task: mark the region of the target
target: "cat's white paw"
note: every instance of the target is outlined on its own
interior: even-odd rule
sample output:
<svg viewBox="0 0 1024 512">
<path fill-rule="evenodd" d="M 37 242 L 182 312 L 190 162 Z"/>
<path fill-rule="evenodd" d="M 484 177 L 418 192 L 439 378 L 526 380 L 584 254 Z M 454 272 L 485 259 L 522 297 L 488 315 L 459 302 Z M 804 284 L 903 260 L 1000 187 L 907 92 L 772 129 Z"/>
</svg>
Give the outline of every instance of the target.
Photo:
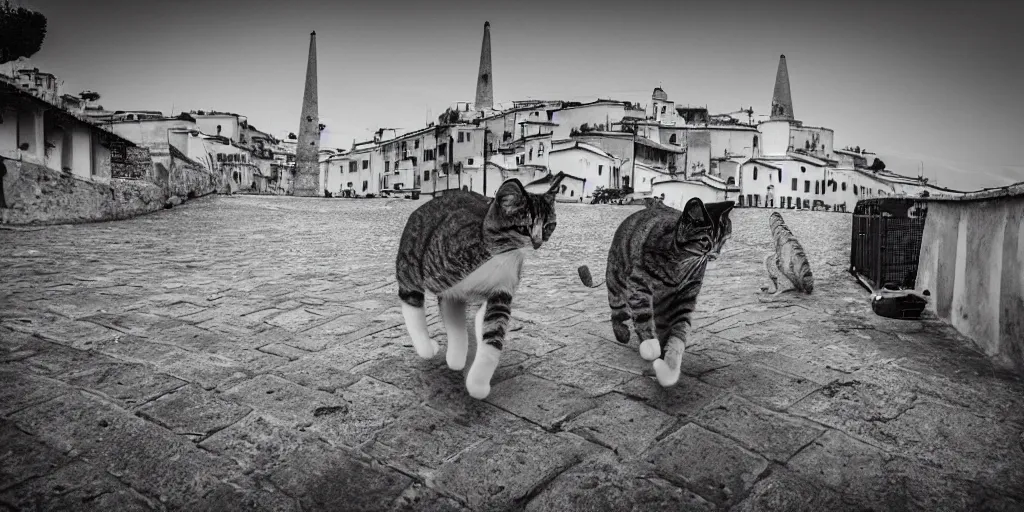
<svg viewBox="0 0 1024 512">
<path fill-rule="evenodd" d="M 414 339 L 414 346 L 419 356 L 424 359 L 431 359 L 439 353 L 440 347 L 436 341 L 428 338 L 424 341 L 417 342 Z"/>
<path fill-rule="evenodd" d="M 459 350 L 451 345 L 449 345 L 446 354 L 446 361 L 449 369 L 456 371 L 460 371 L 464 369 L 467 358 L 467 352 L 465 347 Z"/>
<path fill-rule="evenodd" d="M 644 360 L 653 361 L 661 356 L 661 348 L 659 340 L 651 338 L 642 342 L 639 347 L 639 353 Z"/>
<path fill-rule="evenodd" d="M 665 361 L 664 359 L 658 359 L 654 361 L 653 365 L 659 384 L 663 387 L 670 387 L 676 384 L 678 381 L 680 373 L 678 369 L 672 370 Z"/>
<path fill-rule="evenodd" d="M 471 397 L 480 400 L 484 399 L 489 395 L 491 388 L 490 383 L 475 383 L 471 381 L 467 381 L 467 389 Z"/>
</svg>

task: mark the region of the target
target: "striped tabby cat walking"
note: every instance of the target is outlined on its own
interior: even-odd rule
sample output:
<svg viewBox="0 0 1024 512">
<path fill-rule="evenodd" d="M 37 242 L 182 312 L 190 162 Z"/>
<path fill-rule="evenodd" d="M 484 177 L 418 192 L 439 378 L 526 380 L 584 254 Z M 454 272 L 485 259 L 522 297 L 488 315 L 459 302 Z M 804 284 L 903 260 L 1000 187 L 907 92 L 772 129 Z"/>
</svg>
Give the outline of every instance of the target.
<svg viewBox="0 0 1024 512">
<path fill-rule="evenodd" d="M 765 257 L 765 266 L 774 289 L 763 288 L 761 289 L 776 296 L 786 291 L 795 290 L 810 294 L 813 290 L 813 277 L 807 257 L 802 246 L 786 225 L 781 215 L 777 212 L 773 212 L 769 218 L 769 224 L 772 234 L 774 245 L 774 252 Z M 780 286 L 780 282 L 783 277 L 789 282 L 790 286 Z"/>
<path fill-rule="evenodd" d="M 705 205 L 699 198 L 692 198 L 686 203 L 682 211 L 654 202 L 626 218 L 618 227 L 609 250 L 606 271 L 606 282 L 612 327 L 617 340 L 626 344 L 631 336 L 625 321 L 630 320 L 641 341 L 639 352 L 644 359 L 651 360 L 659 383 L 666 388 L 678 382 L 682 357 L 685 351 L 686 331 L 700 291 L 708 260 L 715 259 L 731 234 L 730 212 L 735 204 L 730 201 Z M 585 285 L 593 287 L 588 267 L 582 265 L 578 270 Z"/>
<path fill-rule="evenodd" d="M 448 338 L 446 358 L 449 369 L 462 370 L 466 363 L 468 344 L 466 325 L 466 306 L 470 303 L 483 302 L 475 319 L 477 350 L 466 384 L 470 395 L 480 400 L 489 395 L 491 378 L 497 366 L 505 338 L 512 299 L 519 283 L 527 247 L 539 248 L 552 234 L 556 226 L 554 204 L 561 178 L 556 178 L 546 194 L 529 194 L 518 180 L 508 180 L 500 186 L 493 201 L 476 192 L 454 191 L 428 201 L 412 213 L 404 229 L 396 261 L 396 275 L 405 323 L 417 353 L 425 359 L 434 357 L 440 350 L 438 343 L 429 337 L 424 310 L 425 291 L 436 295 Z"/>
</svg>

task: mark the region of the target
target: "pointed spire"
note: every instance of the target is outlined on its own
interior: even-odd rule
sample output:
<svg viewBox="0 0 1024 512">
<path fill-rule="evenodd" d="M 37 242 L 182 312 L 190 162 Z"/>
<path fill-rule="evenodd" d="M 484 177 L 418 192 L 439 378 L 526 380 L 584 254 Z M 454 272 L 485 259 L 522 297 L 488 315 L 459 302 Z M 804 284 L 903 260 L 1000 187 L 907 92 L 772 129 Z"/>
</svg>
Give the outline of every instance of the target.
<svg viewBox="0 0 1024 512">
<path fill-rule="evenodd" d="M 294 196 L 321 196 L 324 192 L 321 187 L 320 181 L 319 158 L 320 134 L 318 111 L 317 68 L 316 35 L 315 31 L 311 32 L 304 91 L 296 151 L 296 170 L 293 191 Z"/>
<path fill-rule="evenodd" d="M 780 57 L 771 108 L 770 120 L 794 120 L 792 99 L 791 97 L 790 84 L 785 55 L 780 55 Z"/>
<path fill-rule="evenodd" d="M 481 110 L 493 108 L 493 82 L 491 56 L 490 27 L 489 22 L 485 21 L 483 38 L 482 42 L 478 78 L 475 99 L 475 110 Z"/>
</svg>

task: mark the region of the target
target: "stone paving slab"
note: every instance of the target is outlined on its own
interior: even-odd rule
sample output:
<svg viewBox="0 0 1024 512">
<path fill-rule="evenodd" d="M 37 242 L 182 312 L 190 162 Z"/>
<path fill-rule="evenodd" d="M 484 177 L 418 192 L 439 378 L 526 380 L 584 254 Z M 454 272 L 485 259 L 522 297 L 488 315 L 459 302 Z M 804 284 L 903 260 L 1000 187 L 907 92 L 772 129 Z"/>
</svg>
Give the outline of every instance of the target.
<svg viewBox="0 0 1024 512">
<path fill-rule="evenodd" d="M 130 510 L 808 510 L 1023 510 L 1024 493 L 1024 383 L 998 369 L 950 327 L 932 319 L 897 321 L 872 315 L 867 293 L 846 274 L 851 216 L 816 212 L 781 212 L 807 251 L 816 279 L 814 295 L 767 297 L 757 291 L 768 282 L 761 263 L 770 246 L 766 209 L 734 211 L 734 235 L 707 273 L 677 387 L 661 389 L 637 351 L 638 339 L 619 345 L 611 334 L 605 292 L 580 286 L 575 267 L 586 263 L 600 277 L 613 231 L 636 207 L 558 204 L 559 227 L 544 248 L 529 256 L 514 304 L 509 340 L 486 401 L 471 399 L 465 389 L 466 372 L 448 370 L 442 354 L 428 362 L 417 357 L 404 328 L 392 267 L 399 234 L 417 201 L 212 197 L 134 220 L 0 233 L 0 508 Z M 447 337 L 432 297 L 427 302 L 429 330 L 443 347 Z"/>
</svg>

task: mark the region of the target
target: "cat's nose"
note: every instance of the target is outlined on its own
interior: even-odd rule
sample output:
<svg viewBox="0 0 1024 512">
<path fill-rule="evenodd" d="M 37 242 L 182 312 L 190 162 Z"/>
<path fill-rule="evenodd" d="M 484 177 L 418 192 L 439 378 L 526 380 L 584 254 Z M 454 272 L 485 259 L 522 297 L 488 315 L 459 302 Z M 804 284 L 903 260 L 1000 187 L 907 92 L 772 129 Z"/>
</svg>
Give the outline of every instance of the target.
<svg viewBox="0 0 1024 512">
<path fill-rule="evenodd" d="M 542 245 L 542 242 L 543 241 L 534 239 L 532 242 L 533 247 L 535 250 L 540 248 L 539 247 Z"/>
</svg>

